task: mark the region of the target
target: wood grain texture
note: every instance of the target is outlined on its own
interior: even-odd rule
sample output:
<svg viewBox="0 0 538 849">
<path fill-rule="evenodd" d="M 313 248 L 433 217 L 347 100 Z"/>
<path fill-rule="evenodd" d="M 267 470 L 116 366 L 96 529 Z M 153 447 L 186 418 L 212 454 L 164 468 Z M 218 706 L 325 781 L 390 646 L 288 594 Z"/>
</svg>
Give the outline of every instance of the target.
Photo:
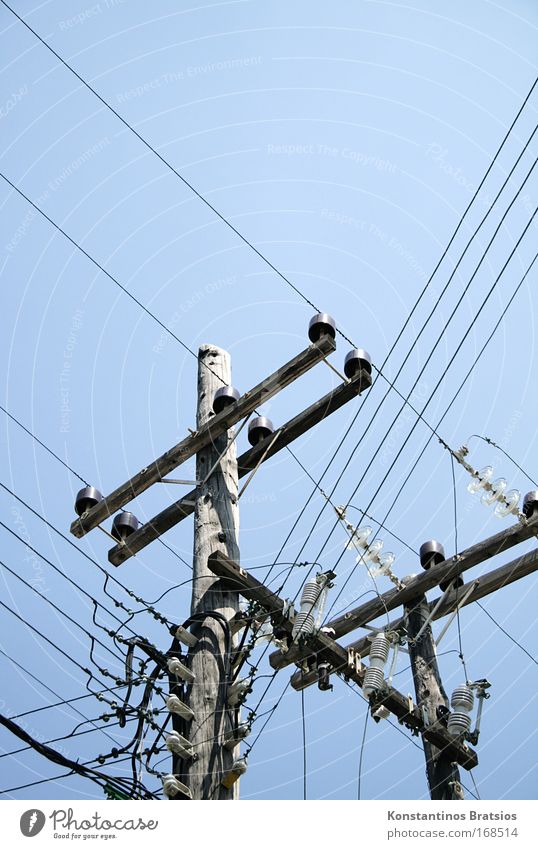
<svg viewBox="0 0 538 849">
<path fill-rule="evenodd" d="M 417 707 L 393 687 L 387 686 L 385 691 L 375 706 L 383 705 L 396 716 L 398 720 L 415 732 L 422 732 L 425 737 L 441 749 L 446 750 L 450 758 L 456 761 L 466 769 L 473 769 L 478 761 L 476 753 L 468 747 L 454 740 L 443 727 L 436 724 L 425 728 L 421 714 Z M 283 616 L 285 602 L 230 559 L 215 552 L 209 559 L 207 566 L 231 586 L 236 587 L 245 598 L 254 598 L 275 618 L 282 619 L 282 625 L 289 633 L 292 629 L 292 622 Z M 306 655 L 317 655 L 327 660 L 333 669 L 362 687 L 365 668 L 358 669 L 350 665 L 348 651 L 325 633 L 318 632 L 309 636 Z"/>
<path fill-rule="evenodd" d="M 239 609 L 237 592 L 223 585 L 207 567 L 210 552 L 218 550 L 239 561 L 239 510 L 237 500 L 238 483 L 236 450 L 231 429 L 199 451 L 196 460 L 196 478 L 202 481 L 228 444 L 228 450 L 208 481 L 197 489 L 194 521 L 193 578 L 191 615 L 210 611 L 222 615 L 228 623 Z M 198 756 L 187 772 L 185 782 L 191 790 L 193 799 L 234 799 L 238 796 L 239 781 L 229 791 L 220 784 L 223 775 L 232 765 L 239 749 L 229 750 L 222 746 L 223 736 L 231 727 L 229 713 L 226 709 L 227 674 L 229 661 L 223 624 L 210 616 L 192 630 L 198 638 L 197 644 L 189 651 L 190 666 L 197 679 L 188 692 L 188 703 L 195 715 L 188 736 Z M 211 345 L 202 345 L 199 351 L 197 426 L 199 430 L 205 427 L 212 417 L 212 402 L 215 390 L 222 384 L 217 375 L 227 384 L 231 383 L 230 360 L 228 353 Z"/>
<path fill-rule="evenodd" d="M 405 590 L 393 589 L 326 623 L 327 627 L 333 629 L 335 637 L 338 638 L 358 628 L 368 624 L 393 609 L 422 595 L 428 590 L 438 585 L 441 580 L 451 580 L 480 563 L 538 534 L 538 516 L 531 521 L 516 524 L 507 529 L 472 546 L 465 550 L 457 557 L 450 558 L 424 572 L 406 585 Z M 295 647 L 292 653 L 277 658 L 278 652 L 270 656 L 270 661 L 273 668 L 280 668 L 307 657 L 306 650 Z"/>
<path fill-rule="evenodd" d="M 439 712 L 449 708 L 449 701 L 442 684 L 431 626 L 427 626 L 416 643 L 412 642 L 429 616 L 429 608 L 425 595 L 406 606 L 408 619 L 409 651 L 415 690 L 417 706 L 426 713 L 430 726 L 440 721 Z M 423 743 L 426 762 L 426 768 L 431 800 L 464 800 L 458 767 L 444 748 L 439 749 L 423 734 Z"/>
<path fill-rule="evenodd" d="M 371 375 L 362 369 L 353 380 L 339 386 L 278 428 L 278 435 L 271 446 L 273 435 L 266 437 L 257 445 L 243 453 L 238 459 L 238 474 L 240 478 L 249 473 L 256 465 L 265 452 L 264 462 L 286 447 L 312 427 L 339 409 L 346 403 L 356 397 L 371 385 Z M 155 516 L 130 536 L 125 544 L 115 546 L 109 551 L 108 558 L 113 565 L 120 565 L 194 512 L 195 490 L 192 490 Z"/>
<path fill-rule="evenodd" d="M 474 580 L 477 585 L 463 603 L 462 608 L 500 589 L 535 572 L 538 568 L 538 549 L 535 549 Z M 458 593 L 452 591 L 438 608 L 433 617 L 433 622 L 454 611 L 458 602 L 461 598 L 463 590 L 461 588 Z M 363 658 L 370 654 L 371 640 L 369 636 L 364 636 L 347 645 L 346 648 L 354 650 Z M 291 684 L 293 688 L 299 690 L 312 685 L 315 681 L 307 682 L 300 671 L 291 676 Z M 393 620 L 386 626 L 387 630 L 398 631 L 404 626 L 404 616 Z M 428 603 L 428 608 L 430 612 L 437 606 L 440 596 Z M 305 657 L 303 652 L 299 657 Z"/>
<path fill-rule="evenodd" d="M 197 424 L 197 432 L 182 440 L 103 499 L 85 514 L 73 522 L 70 529 L 71 533 L 77 537 L 82 537 L 99 524 L 163 477 L 226 433 L 230 428 L 303 374 L 335 350 L 336 346 L 332 338 L 326 335 L 317 342 L 311 345 L 239 398 L 237 402 L 214 416 L 205 419 L 203 425 Z M 224 384 L 218 380 L 212 384 L 217 389 Z M 207 401 L 211 408 L 213 396 Z"/>
</svg>

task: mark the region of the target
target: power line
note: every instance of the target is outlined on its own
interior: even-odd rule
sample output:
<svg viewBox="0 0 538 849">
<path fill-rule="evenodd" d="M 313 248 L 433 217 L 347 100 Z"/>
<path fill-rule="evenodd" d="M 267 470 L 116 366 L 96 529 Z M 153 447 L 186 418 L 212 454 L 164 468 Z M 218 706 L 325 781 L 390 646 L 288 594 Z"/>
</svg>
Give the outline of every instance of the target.
<svg viewBox="0 0 538 849">
<path fill-rule="evenodd" d="M 503 320 L 514 299 L 520 290 L 538 258 L 538 253 L 536 253 L 507 303 L 503 309 L 501 314 L 460 384 L 456 392 L 437 423 L 437 428 L 441 425 L 463 389 L 468 379 L 472 373 L 492 339 Z M 419 464 L 433 438 L 433 433 L 429 438 L 411 467 L 410 471 L 397 493 L 384 517 L 383 521 L 387 520 L 413 473 Z"/>
<path fill-rule="evenodd" d="M 305 712 L 304 689 L 301 692 L 301 707 L 302 729 L 303 764 L 303 800 L 307 800 L 307 750 L 306 729 Z"/>
<path fill-rule="evenodd" d="M 0 723 L 15 735 L 27 743 L 39 753 L 56 764 L 69 767 L 74 772 L 93 781 L 104 789 L 109 785 L 124 792 L 129 789 L 131 798 L 135 797 L 148 799 L 155 797 L 139 781 L 132 782 L 126 779 L 107 776 L 103 773 L 72 760 L 46 745 L 38 741 L 21 727 L 8 718 L 0 714 Z"/>
<path fill-rule="evenodd" d="M 455 463 L 454 456 L 450 454 L 453 495 L 453 508 L 454 530 L 454 536 L 455 554 L 458 554 L 458 518 L 457 491 L 455 471 Z M 458 603 L 459 599 L 458 597 L 460 588 L 457 580 L 456 582 L 455 592 L 456 596 L 456 616 L 458 636 L 459 655 L 463 668 L 466 681 L 470 680 L 468 675 L 463 651 L 460 616 L 460 608 Z"/>
<path fill-rule="evenodd" d="M 515 467 L 536 487 L 538 487 L 538 483 L 524 470 L 508 452 L 497 443 L 487 436 L 482 436 L 478 434 L 472 434 L 468 441 L 473 438 L 477 438 L 492 446 L 501 452 L 508 460 L 512 462 Z"/>
<path fill-rule="evenodd" d="M 100 607 L 109 615 L 117 621 L 121 623 L 121 619 L 104 605 L 96 600 L 93 596 L 72 579 L 59 567 L 50 560 L 31 544 L 3 522 L 0 519 L 0 525 L 46 563 L 78 590 L 88 597 L 96 607 Z M 14 497 L 26 506 L 25 502 L 13 493 Z M 134 636 L 135 632 L 129 629 Z M 0 481 L 0 487 L 4 485 Z M 99 626 L 106 630 L 104 626 Z"/>
<path fill-rule="evenodd" d="M 87 486 L 89 486 L 88 482 L 47 445 L 41 440 L 30 430 L 25 426 L 4 407 L 0 404 L 0 409 L 11 419 L 18 425 L 42 447 L 83 483 Z M 173 548 L 167 544 L 159 536 L 159 542 L 173 554 L 177 558 L 189 568 L 193 569 L 188 562 L 177 552 Z M 140 523 L 141 528 L 144 523 Z"/>
<path fill-rule="evenodd" d="M 489 618 L 501 632 L 526 654 L 527 657 L 536 665 L 538 665 L 538 660 L 520 643 L 507 631 L 479 601 L 477 601 L 476 604 Z"/>
<path fill-rule="evenodd" d="M 89 681 L 93 679 L 97 681 L 105 693 L 111 690 L 98 679 L 91 670 L 83 666 L 68 653 L 59 646 L 52 640 L 45 635 L 34 625 L 29 622 L 0 599 L 0 605 L 8 611 L 31 630 L 37 634 L 89 677 L 86 686 L 89 690 Z M 99 669 L 101 674 L 105 674 L 105 670 Z"/>
<path fill-rule="evenodd" d="M 481 350 L 470 368 L 452 400 L 438 423 L 437 427 L 439 427 L 454 402 L 459 394 L 468 378 L 472 372 L 497 329 L 517 293 L 520 289 L 538 257 L 538 254 L 536 254 L 519 283 L 504 309 L 502 314 L 493 329 Z M 536 210 L 519 239 L 500 273 L 487 296 L 486 301 L 491 294 L 513 254 L 517 248 L 526 231 L 530 225 L 532 219 L 538 210 Z M 356 568 L 356 565 L 346 580 L 333 602 L 329 610 L 326 615 L 325 619 L 327 619 L 352 576 Z M 405 484 L 409 479 L 410 475 L 408 477 L 400 489 L 389 510 L 382 521 L 385 522 L 393 507 L 402 491 Z M 478 317 L 484 305 L 485 301 L 484 302 L 475 316 L 471 325 L 472 326 Z M 435 392 L 446 373 L 450 365 L 445 370 L 434 390 Z M 345 553 L 345 549 L 338 559 L 333 569 L 334 570 L 344 555 Z M 274 681 L 270 681 L 262 697 L 263 698 Z M 288 571 L 287 576 L 281 588 L 282 588 L 288 579 L 293 568 Z M 360 483 L 359 482 L 348 503 L 350 503 L 356 492 Z M 406 441 L 408 440 L 411 434 L 418 423 L 418 419 L 413 428 Z M 325 543 L 319 554 L 315 562 L 318 560 L 326 544 Z M 268 650 L 268 645 L 262 654 L 260 661 Z M 380 598 L 380 595 L 376 585 L 375 591 Z M 429 438 L 427 446 L 433 437 L 433 433 Z M 414 465 L 412 470 L 417 467 L 418 459 Z M 425 448 L 424 448 L 419 458 L 420 459 L 423 455 Z M 367 508 L 369 508 L 373 500 L 372 498 Z M 471 328 L 469 328 L 464 337 L 469 333 Z M 401 453 L 402 449 L 401 449 L 397 456 Z M 303 584 L 307 580 L 305 577 Z M 433 394 L 432 394 L 429 399 L 430 401 Z M 462 343 L 460 342 L 460 348 Z"/>
<path fill-rule="evenodd" d="M 449 362 L 433 389 L 423 408 L 424 411 L 430 403 L 451 366 L 454 362 L 456 356 L 477 320 L 499 282 L 499 281 L 513 256 L 538 212 L 538 206 L 531 217 L 510 253 L 500 271 L 475 314 L 470 324 L 458 345 L 454 355 Z M 385 475 L 368 504 L 366 509 L 368 510 L 378 494 L 402 452 L 412 435 L 418 424 L 418 419 L 412 427 L 410 431 L 396 455 L 390 468 Z M 349 501 L 354 497 L 359 488 L 366 473 L 371 466 L 374 458 L 380 450 L 379 446 L 373 456 L 365 472 L 354 489 Z M 338 524 L 337 520 L 317 556 L 319 558 Z M 343 551 L 334 565 L 333 570 L 337 567 L 345 552 Z M 536 257 L 535 257 L 524 276 L 523 281 L 531 269 Z M 341 592 L 351 577 L 352 572 L 343 586 Z M 432 439 L 434 434 L 432 433 L 429 441 Z M 388 514 L 382 520 L 386 521 Z M 446 446 L 444 440 L 440 441 Z"/>
<path fill-rule="evenodd" d="M 80 731 L 73 731 L 66 735 L 51 739 L 44 742 L 43 745 L 47 745 L 68 740 L 91 733 L 105 730 L 101 727 L 95 725 L 94 727 Z M 0 753 L 0 759 L 16 755 L 34 748 L 30 745 L 28 745 L 15 750 Z M 108 723 L 107 728 L 115 727 L 120 725 L 120 721 L 112 723 Z M 101 717 L 95 719 L 85 721 L 92 723 L 96 723 Z M 130 722 L 137 717 L 128 717 L 125 722 Z M 10 719 L 14 719 L 14 717 L 10 717 Z"/>
<path fill-rule="evenodd" d="M 32 673 L 24 666 L 15 660 L 0 647 L 0 653 L 6 657 L 9 661 L 20 669 L 34 680 L 41 686 L 53 694 L 56 698 L 61 699 L 61 697 L 56 691 L 39 679 L 36 675 Z M 75 699 L 63 700 L 57 704 L 49 707 L 56 707 L 64 704 L 70 706 L 73 711 L 86 720 L 88 719 L 78 708 L 72 707 L 71 703 L 75 701 L 91 697 L 98 697 L 104 693 L 91 693 L 80 696 Z M 41 708 L 21 713 L 10 717 L 16 719 L 23 717 L 41 710 L 48 709 L 48 705 Z M 103 733 L 113 742 L 115 742 L 113 738 L 102 728 Z M 111 692 L 120 688 L 111 688 L 110 691 Z"/>
<path fill-rule="evenodd" d="M 422 420 L 435 435 L 439 436 L 436 428 L 432 428 L 430 424 L 424 419 L 422 414 L 428 405 L 426 403 L 421 412 L 417 411 L 412 404 L 409 404 L 409 399 L 412 393 L 429 362 L 440 341 L 467 292 L 482 263 L 484 260 L 487 252 L 512 206 L 517 198 L 520 194 L 524 186 L 536 164 L 535 160 L 523 183 L 507 208 L 502 217 L 480 260 L 463 293 L 459 299 L 449 318 L 440 334 L 438 339 L 428 357 L 406 398 L 403 398 L 404 404 L 408 404 L 418 417 L 418 420 Z M 367 426 L 364 430 L 360 438 L 356 444 L 331 490 L 329 498 L 332 496 L 345 471 L 348 467 L 356 451 L 367 434 L 390 391 L 388 390 L 376 409 Z M 363 480 L 376 456 L 402 411 L 403 406 L 398 412 L 390 425 L 376 451 L 370 463 L 361 478 L 353 494 L 355 494 Z M 458 267 L 467 249 L 479 230 L 493 206 L 492 204 L 473 235 L 455 267 L 454 271 L 444 289 L 442 294 L 444 294 Z M 297 556 L 299 558 L 311 536 L 318 524 L 319 520 L 328 503 L 324 503 L 321 508 Z M 423 326 L 419 334 L 416 338 L 398 371 L 395 380 L 401 372 L 422 332 L 431 318 L 436 307 L 434 307 Z M 391 389 L 394 389 L 400 397 L 403 397 L 396 388 L 393 381 L 389 381 L 379 369 L 379 373 L 389 384 Z M 357 418 L 361 410 L 363 405 L 361 405 L 354 418 L 343 439 L 345 439 L 350 430 Z M 337 526 L 338 526 L 338 521 L 334 524 L 325 544 L 321 550 L 320 554 Z M 279 552 L 279 557 L 291 534 L 291 531 Z M 342 439 L 339 445 L 329 464 L 330 465 L 335 455 L 342 445 L 343 441 Z M 531 135 L 524 149 L 529 145 L 532 135 Z M 522 152 L 516 163 L 517 164 L 524 151 Z M 298 521 L 292 527 L 292 533 Z M 432 393 L 428 402 L 430 401 L 434 393 Z M 328 467 L 328 465 L 322 476 L 324 475 Z M 500 191 L 495 200 L 496 201 L 500 193 Z M 369 509 L 371 502 L 366 509 Z M 514 165 L 510 174 L 514 170 Z M 436 305 L 440 302 L 440 297 Z M 389 355 L 394 348 L 394 345 Z M 307 503 L 311 500 L 309 498 Z M 385 480 L 388 475 L 387 473 Z"/>
<path fill-rule="evenodd" d="M 3 406 L 0 404 L 0 410 L 4 413 L 51 455 L 57 460 L 76 477 L 87 486 L 90 484 L 83 478 L 65 461 L 51 449 L 18 419 Z"/>
<path fill-rule="evenodd" d="M 361 798 L 361 789 L 362 773 L 363 759 L 365 744 L 368 723 L 369 713 L 368 707 L 365 712 L 365 718 L 363 731 L 360 749 L 358 768 L 357 791 L 357 799 L 360 800 Z"/>
<path fill-rule="evenodd" d="M 145 147 L 149 150 L 205 205 L 246 245 L 311 307 L 318 313 L 320 309 L 309 299 L 249 240 L 190 182 L 165 158 L 89 83 L 35 30 L 4 0 L 0 0 L 3 4 L 40 42 L 44 46 L 106 107 L 111 111 L 122 124 L 134 134 Z M 496 157 L 504 145 L 507 138 L 529 99 L 538 81 L 538 77 L 534 82 L 503 140 L 493 161 L 490 165 L 465 211 L 464 217 L 481 188 L 494 164 Z M 450 247 L 461 225 L 461 221 L 439 262 L 439 265 Z M 338 330 L 339 334 L 353 347 L 357 346 L 342 331 Z"/>
<path fill-rule="evenodd" d="M 0 481 L 0 487 L 2 488 L 23 505 L 34 515 L 42 521 L 81 555 L 100 570 L 108 579 L 113 581 L 125 591 L 131 598 L 136 598 L 135 593 L 127 587 L 118 579 L 114 575 L 110 573 L 87 553 L 81 549 L 68 537 L 12 490 Z M 138 597 L 139 601 L 147 606 L 150 606 L 142 598 Z M 114 599 L 115 603 L 123 607 L 122 603 Z M 28 547 L 32 548 L 24 539 L 23 541 Z"/>
<path fill-rule="evenodd" d="M 84 634 L 89 637 L 92 642 L 92 649 L 95 642 L 110 653 L 115 659 L 119 660 L 123 663 L 124 659 L 113 651 L 104 643 L 74 619 L 70 615 L 32 585 L 0 559 L 0 565 L 16 578 L 28 588 L 50 605 L 70 622 L 83 631 Z M 0 521 L 0 525 L 9 530 L 5 524 Z"/>
</svg>

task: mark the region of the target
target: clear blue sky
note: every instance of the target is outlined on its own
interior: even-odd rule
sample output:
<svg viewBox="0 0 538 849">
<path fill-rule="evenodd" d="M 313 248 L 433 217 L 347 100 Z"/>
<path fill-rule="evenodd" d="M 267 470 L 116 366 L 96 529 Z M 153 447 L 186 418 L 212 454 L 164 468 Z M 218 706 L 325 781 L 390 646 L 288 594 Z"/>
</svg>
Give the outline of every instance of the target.
<svg viewBox="0 0 538 849">
<path fill-rule="evenodd" d="M 454 2 L 263 3 L 246 0 L 218 3 L 12 1 L 19 14 L 312 301 L 334 316 L 340 329 L 382 364 L 536 76 L 536 5 L 529 0 Z M 304 347 L 311 309 L 219 220 L 8 11 L 0 5 L 1 83 L 0 95 L 1 171 L 193 349 L 208 341 L 231 351 L 235 386 L 245 391 Z M 9 186 L 0 180 L 0 224 L 2 404 L 86 479 L 106 493 L 184 436 L 195 421 L 196 361 Z M 420 380 L 414 400 L 423 405 L 448 363 L 450 370 L 424 413 L 435 426 L 535 254 L 536 230 L 531 228 L 463 345 L 464 335 L 537 204 L 536 176 L 528 179 L 448 328 L 446 323 L 498 223 L 535 160 L 537 144 L 531 144 L 440 303 L 436 303 L 456 260 L 536 125 L 536 92 L 383 373 L 392 379 L 434 305 L 437 309 L 395 385 L 405 396 L 443 331 L 442 340 Z M 450 457 L 434 439 L 417 465 L 416 459 L 431 434 L 420 422 L 398 460 L 394 458 L 417 418 L 408 407 L 370 462 L 401 402 L 392 391 L 335 490 L 334 501 L 345 503 L 365 470 L 369 470 L 352 503 L 366 509 L 384 475 L 390 472 L 369 511 L 382 519 L 405 480 L 409 479 L 386 523 L 414 550 L 431 535 L 455 551 Z M 536 797 L 536 665 L 475 606 L 461 614 L 462 642 L 470 677 L 491 680 L 475 777 L 483 799 Z M 455 448 L 476 432 L 498 442 L 536 479 L 535 315 L 537 270 L 532 271 L 439 432 Z M 355 799 L 365 703 L 337 679 L 333 693 L 305 692 L 309 798 Z M 285 451 L 262 468 L 241 505 L 241 552 L 245 568 L 272 563 L 313 485 Z M 1 481 L 67 534 L 79 481 L 2 413 Z M 250 757 L 241 796 L 260 799 L 302 799 L 303 776 L 300 695 L 289 689 Z M 362 773 L 362 798 L 422 798 L 427 793 L 422 752 L 389 725 L 368 723 Z M 3 609 L 0 648 L 66 699 L 84 693 L 84 676 L 77 667 Z M 2 521 L 103 602 L 102 576 L 88 561 L 2 489 Z M 85 627 L 95 630 L 88 601 L 1 526 L 2 560 Z M 1 566 L 2 599 L 84 666 L 88 664 L 88 639 Z M 114 574 L 148 600 L 189 577 L 187 568 L 160 545 L 153 545 Z M 504 629 L 534 653 L 536 577 L 529 577 L 483 602 Z M 314 476 L 319 476 L 358 409 L 352 403 L 295 444 L 294 451 Z M 0 654 L 2 712 L 14 715 L 58 700 Z M 459 550 L 510 524 L 468 496 L 466 474 L 457 469 Z M 266 406 L 276 424 L 286 420 L 339 382 L 322 365 Z M 31 751 L 0 760 L 1 790 L 62 772 Z M 387 388 L 379 379 L 322 484 L 331 489 Z M 67 734 L 82 718 L 66 707 L 25 716 L 25 729 L 43 741 Z M 87 781 L 71 777 L 12 794 L 19 798 L 90 798 L 100 791 Z M 473 439 L 470 460 L 477 468 L 489 463 L 523 493 L 532 486 L 522 473 L 494 449 Z M 439 649 L 442 675 L 449 691 L 463 679 L 454 624 Z M 72 757 L 88 760 L 113 745 L 99 730 L 58 744 Z M 294 561 L 324 502 L 315 495 L 280 558 Z M 175 487 L 147 491 L 132 507 L 143 521 L 179 495 Z M 416 555 L 384 530 L 379 535 L 397 556 L 394 569 L 400 577 L 419 569 Z M 300 559 L 316 559 L 334 522 L 330 508 L 322 514 Z M 168 594 L 159 609 L 175 621 L 189 615 L 189 587 Z M 192 555 L 192 521 L 184 521 L 166 539 L 185 559 Z M 109 540 L 96 530 L 76 544 L 105 566 Z M 329 569 L 342 552 L 346 533 L 338 528 L 322 551 L 322 564 Z M 138 616 L 137 627 L 164 648 L 168 634 L 148 617 Z M 348 602 L 371 586 L 358 569 L 343 592 Z M 272 708 L 289 678 L 285 669 L 274 682 L 259 712 Z M 356 565 L 351 552 L 340 562 L 334 595 Z M 395 681 L 404 694 L 413 688 L 404 654 Z M 92 720 L 103 711 L 93 699 L 76 704 Z M 297 569 L 285 590 L 293 597 L 305 573 Z M 8 731 L 0 731 L 4 751 L 20 748 Z M 99 662 L 116 672 L 116 660 L 99 649 Z M 348 347 L 340 338 L 334 363 L 340 367 Z M 256 704 L 267 681 L 262 678 L 248 704 Z"/>
</svg>

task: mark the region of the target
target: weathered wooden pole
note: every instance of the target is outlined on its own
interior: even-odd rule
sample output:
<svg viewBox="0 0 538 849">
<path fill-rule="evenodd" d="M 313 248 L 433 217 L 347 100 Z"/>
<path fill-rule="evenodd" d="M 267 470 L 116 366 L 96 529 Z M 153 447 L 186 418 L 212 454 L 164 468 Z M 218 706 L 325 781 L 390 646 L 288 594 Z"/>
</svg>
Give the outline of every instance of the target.
<svg viewBox="0 0 538 849">
<path fill-rule="evenodd" d="M 421 596 L 406 605 L 406 610 L 408 625 L 408 644 L 418 708 L 425 710 L 429 725 L 437 722 L 448 713 L 449 703 L 441 679 L 437 661 L 435 643 L 429 623 L 415 642 L 416 635 L 420 632 L 430 613 L 429 605 L 425 596 Z M 427 776 L 431 800 L 464 800 L 458 767 L 443 750 L 439 749 L 423 737 Z"/>
<path fill-rule="evenodd" d="M 205 482 L 197 486 L 195 500 L 192 601 L 191 615 L 210 613 L 192 628 L 199 641 L 190 653 L 190 666 L 195 678 L 187 698 L 194 715 L 189 732 L 189 739 L 198 757 L 188 768 L 185 778 L 194 799 L 233 799 L 238 797 L 239 781 L 228 790 L 221 783 L 224 774 L 229 771 L 238 753 L 238 747 L 230 750 L 222 746 L 225 733 L 231 730 L 233 716 L 226 703 L 231 641 L 228 623 L 239 608 L 238 593 L 222 588 L 221 581 L 206 567 L 210 553 L 220 551 L 239 562 L 238 536 L 239 532 L 238 477 L 235 441 L 231 429 L 196 454 L 196 479 Z M 199 348 L 197 428 L 203 427 L 213 415 L 213 399 L 217 390 L 231 383 L 230 354 L 212 345 L 205 344 Z M 208 474 L 215 465 L 214 470 L 206 481 Z"/>
</svg>

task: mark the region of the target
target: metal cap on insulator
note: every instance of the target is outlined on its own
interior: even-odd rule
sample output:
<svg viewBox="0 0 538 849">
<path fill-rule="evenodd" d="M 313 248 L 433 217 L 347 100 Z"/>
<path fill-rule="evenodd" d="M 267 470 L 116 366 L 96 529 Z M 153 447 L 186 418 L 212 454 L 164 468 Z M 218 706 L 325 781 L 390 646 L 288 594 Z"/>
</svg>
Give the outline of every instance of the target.
<svg viewBox="0 0 538 849">
<path fill-rule="evenodd" d="M 344 359 L 344 372 L 347 378 L 352 379 L 360 370 L 364 370 L 371 374 L 372 372 L 372 361 L 368 352 L 363 349 L 358 348 L 350 350 Z"/>
<path fill-rule="evenodd" d="M 231 385 L 227 385 L 219 388 L 215 393 L 213 400 L 213 412 L 216 414 L 220 413 L 222 410 L 238 401 L 240 397 L 239 391 Z"/>
<path fill-rule="evenodd" d="M 124 540 L 138 529 L 139 524 L 138 520 L 132 512 L 125 511 L 114 517 L 111 532 L 116 539 L 120 541 Z"/>
<path fill-rule="evenodd" d="M 419 552 L 421 566 L 426 570 L 441 563 L 446 560 L 445 550 L 441 543 L 433 539 L 424 542 L 420 547 Z M 439 581 L 439 587 L 444 593 L 451 584 L 458 587 L 462 586 L 464 582 L 461 576 L 448 581 Z"/>
<path fill-rule="evenodd" d="M 522 511 L 525 517 L 529 519 L 538 513 L 538 490 L 534 490 L 529 492 L 525 495 L 523 500 Z"/>
<path fill-rule="evenodd" d="M 253 419 L 250 423 L 248 429 L 248 439 L 251 445 L 254 446 L 274 432 L 274 427 L 272 421 L 268 418 L 264 416 L 260 416 Z"/>
<path fill-rule="evenodd" d="M 427 570 L 433 565 L 437 565 L 446 559 L 443 545 L 434 539 L 425 541 L 420 547 L 419 552 L 421 566 Z"/>
<path fill-rule="evenodd" d="M 333 318 L 329 314 L 323 313 L 318 313 L 309 321 L 308 335 L 311 342 L 316 343 L 323 335 L 329 335 L 332 339 L 336 339 L 336 324 Z"/>
<path fill-rule="evenodd" d="M 75 501 L 75 510 L 77 515 L 81 516 L 91 508 L 100 502 L 103 498 L 103 497 L 99 490 L 92 486 L 86 486 L 77 493 Z"/>
</svg>

